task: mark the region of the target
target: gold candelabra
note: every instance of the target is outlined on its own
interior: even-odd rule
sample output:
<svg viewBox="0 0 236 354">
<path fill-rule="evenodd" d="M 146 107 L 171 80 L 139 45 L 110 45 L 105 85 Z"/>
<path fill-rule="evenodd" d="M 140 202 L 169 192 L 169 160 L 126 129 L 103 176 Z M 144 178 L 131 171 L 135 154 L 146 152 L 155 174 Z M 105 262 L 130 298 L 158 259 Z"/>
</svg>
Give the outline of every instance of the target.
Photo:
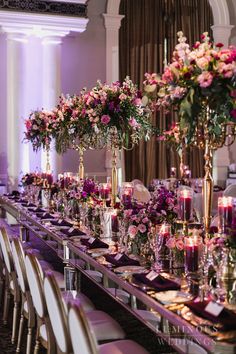
<svg viewBox="0 0 236 354">
<path fill-rule="evenodd" d="M 80 179 L 84 179 L 84 156 L 83 158 L 84 154 L 84 148 L 80 146 L 78 149 L 79 151 L 79 169 L 78 174 Z"/>
<path fill-rule="evenodd" d="M 207 103 L 204 103 L 203 110 L 201 116 L 198 121 L 195 130 L 193 137 L 193 145 L 201 149 L 204 149 L 204 158 L 205 164 L 204 166 L 205 174 L 203 182 L 203 195 L 204 217 L 203 219 L 206 237 L 210 237 L 209 236 L 210 227 L 212 215 L 211 217 L 213 194 L 213 184 L 214 184 L 212 175 L 213 155 L 213 151 L 224 146 L 230 146 L 234 142 L 236 133 L 236 124 L 232 122 L 222 123 L 221 122 L 220 127 L 221 133 L 218 135 L 214 134 L 213 127 L 214 124 L 211 120 L 211 112 Z"/>
</svg>

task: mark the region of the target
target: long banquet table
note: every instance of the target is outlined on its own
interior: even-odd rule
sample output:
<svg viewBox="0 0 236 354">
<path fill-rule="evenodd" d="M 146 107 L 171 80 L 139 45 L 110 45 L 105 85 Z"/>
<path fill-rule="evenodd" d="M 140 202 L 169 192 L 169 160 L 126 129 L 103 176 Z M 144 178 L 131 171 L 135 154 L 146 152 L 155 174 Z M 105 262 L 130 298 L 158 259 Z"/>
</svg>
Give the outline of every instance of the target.
<svg viewBox="0 0 236 354">
<path fill-rule="evenodd" d="M 165 304 L 155 292 L 139 287 L 130 280 L 130 276 L 125 276 L 116 272 L 101 261 L 101 257 L 96 258 L 87 252 L 85 248 L 81 248 L 78 243 L 68 237 L 57 228 L 53 227 L 47 222 L 43 221 L 26 207 L 3 195 L 0 199 L 0 205 L 1 209 L 15 218 L 20 226 L 21 239 L 25 239 L 30 231 L 56 249 L 54 244 L 47 241 L 50 240 L 56 241 L 57 247 L 57 252 L 59 256 L 65 264 L 65 270 L 76 269 L 79 274 L 83 274 L 87 277 L 122 306 L 136 317 L 152 330 L 155 335 L 163 339 L 179 353 L 234 353 L 236 352 L 236 331 L 233 333 L 217 332 L 216 329 L 212 330 L 208 326 L 204 326 L 204 321 L 198 317 L 192 316 L 190 310 L 186 311 L 186 306 L 174 301 Z M 129 294 L 129 301 L 125 303 L 120 296 L 120 292 L 115 290 L 111 293 L 110 288 L 121 289 Z M 95 270 L 101 273 L 101 282 L 98 282 L 87 270 Z M 146 314 L 152 314 L 152 320 L 150 321 Z"/>
</svg>

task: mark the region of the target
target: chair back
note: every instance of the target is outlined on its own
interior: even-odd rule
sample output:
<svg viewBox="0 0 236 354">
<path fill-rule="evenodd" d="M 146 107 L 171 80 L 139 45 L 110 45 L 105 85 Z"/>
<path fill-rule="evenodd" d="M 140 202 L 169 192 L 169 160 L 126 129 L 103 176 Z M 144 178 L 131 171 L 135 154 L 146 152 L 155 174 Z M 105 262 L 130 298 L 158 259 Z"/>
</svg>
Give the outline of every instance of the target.
<svg viewBox="0 0 236 354">
<path fill-rule="evenodd" d="M 24 252 L 23 249 L 21 242 L 18 238 L 13 238 L 11 245 L 12 247 L 12 254 L 16 272 L 18 279 L 19 285 L 21 290 L 25 295 L 26 290 L 28 290 L 29 289 L 27 281 L 26 271 L 24 258 L 25 258 Z"/>
<path fill-rule="evenodd" d="M 228 197 L 236 197 L 236 185 L 234 184 L 232 184 L 228 186 L 223 192 L 223 196 Z"/>
<path fill-rule="evenodd" d="M 71 343 L 69 333 L 67 320 L 67 316 L 63 302 L 62 298 L 62 294 L 60 290 L 56 281 L 55 277 L 51 271 L 47 271 L 45 275 L 44 282 L 44 291 L 46 303 L 51 324 L 57 344 L 60 350 L 63 354 L 71 352 Z M 80 352 L 83 353 L 83 351 Z"/>
<path fill-rule="evenodd" d="M 88 322 L 83 310 L 80 301 L 71 302 L 69 306 L 68 320 L 69 324 L 69 330 L 72 344 L 73 352 L 75 354 L 98 354 L 97 342 Z"/>
<path fill-rule="evenodd" d="M 0 230 L 0 242 L 3 258 L 6 268 L 9 274 L 11 274 L 14 270 L 14 266 L 13 262 L 11 246 L 10 241 L 5 228 L 1 227 Z"/>
<path fill-rule="evenodd" d="M 39 318 L 43 320 L 47 313 L 45 300 L 43 292 L 43 287 L 40 269 L 39 270 L 40 265 L 39 264 L 36 260 L 36 258 L 33 254 L 27 253 L 25 259 L 25 264 L 27 277 L 30 290 L 34 306 L 37 314 Z"/>
</svg>

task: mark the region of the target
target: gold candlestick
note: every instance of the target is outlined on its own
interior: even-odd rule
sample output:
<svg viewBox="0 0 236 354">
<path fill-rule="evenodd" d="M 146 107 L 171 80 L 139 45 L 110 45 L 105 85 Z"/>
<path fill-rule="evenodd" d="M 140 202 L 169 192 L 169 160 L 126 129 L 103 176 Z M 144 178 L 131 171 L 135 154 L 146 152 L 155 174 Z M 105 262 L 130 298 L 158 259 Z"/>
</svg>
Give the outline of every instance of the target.
<svg viewBox="0 0 236 354">
<path fill-rule="evenodd" d="M 80 179 L 84 179 L 84 157 L 83 159 L 84 152 L 84 148 L 80 147 L 79 148 L 79 172 L 78 170 L 79 177 Z"/>
<path fill-rule="evenodd" d="M 112 202 L 112 206 L 115 206 L 117 194 L 117 188 L 118 190 L 117 184 L 118 186 L 117 168 L 117 149 L 114 147 L 112 147 Z"/>
<path fill-rule="evenodd" d="M 50 173 L 51 172 L 50 159 L 50 145 L 47 145 L 46 150 L 46 173 Z"/>
</svg>

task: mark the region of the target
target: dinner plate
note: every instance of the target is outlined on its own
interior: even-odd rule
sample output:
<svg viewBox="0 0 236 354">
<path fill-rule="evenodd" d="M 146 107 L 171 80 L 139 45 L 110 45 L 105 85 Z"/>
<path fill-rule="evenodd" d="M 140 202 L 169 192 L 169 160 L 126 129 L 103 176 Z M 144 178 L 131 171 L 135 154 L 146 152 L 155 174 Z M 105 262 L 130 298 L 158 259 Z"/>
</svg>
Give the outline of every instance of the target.
<svg viewBox="0 0 236 354">
<path fill-rule="evenodd" d="M 102 256 L 109 253 L 110 251 L 106 248 L 97 248 L 95 249 L 90 249 L 87 251 L 90 255 L 91 254 L 92 257 L 97 257 Z"/>
<path fill-rule="evenodd" d="M 117 273 L 131 274 L 136 273 L 143 273 L 146 269 L 144 267 L 140 266 L 120 266 L 122 267 L 118 267 L 113 270 Z"/>
<path fill-rule="evenodd" d="M 159 292 L 155 294 L 155 298 L 159 301 L 164 304 L 179 303 L 183 303 L 187 301 L 189 301 L 194 297 L 190 294 L 186 293 L 176 290 L 169 290 L 167 291 Z"/>
</svg>

